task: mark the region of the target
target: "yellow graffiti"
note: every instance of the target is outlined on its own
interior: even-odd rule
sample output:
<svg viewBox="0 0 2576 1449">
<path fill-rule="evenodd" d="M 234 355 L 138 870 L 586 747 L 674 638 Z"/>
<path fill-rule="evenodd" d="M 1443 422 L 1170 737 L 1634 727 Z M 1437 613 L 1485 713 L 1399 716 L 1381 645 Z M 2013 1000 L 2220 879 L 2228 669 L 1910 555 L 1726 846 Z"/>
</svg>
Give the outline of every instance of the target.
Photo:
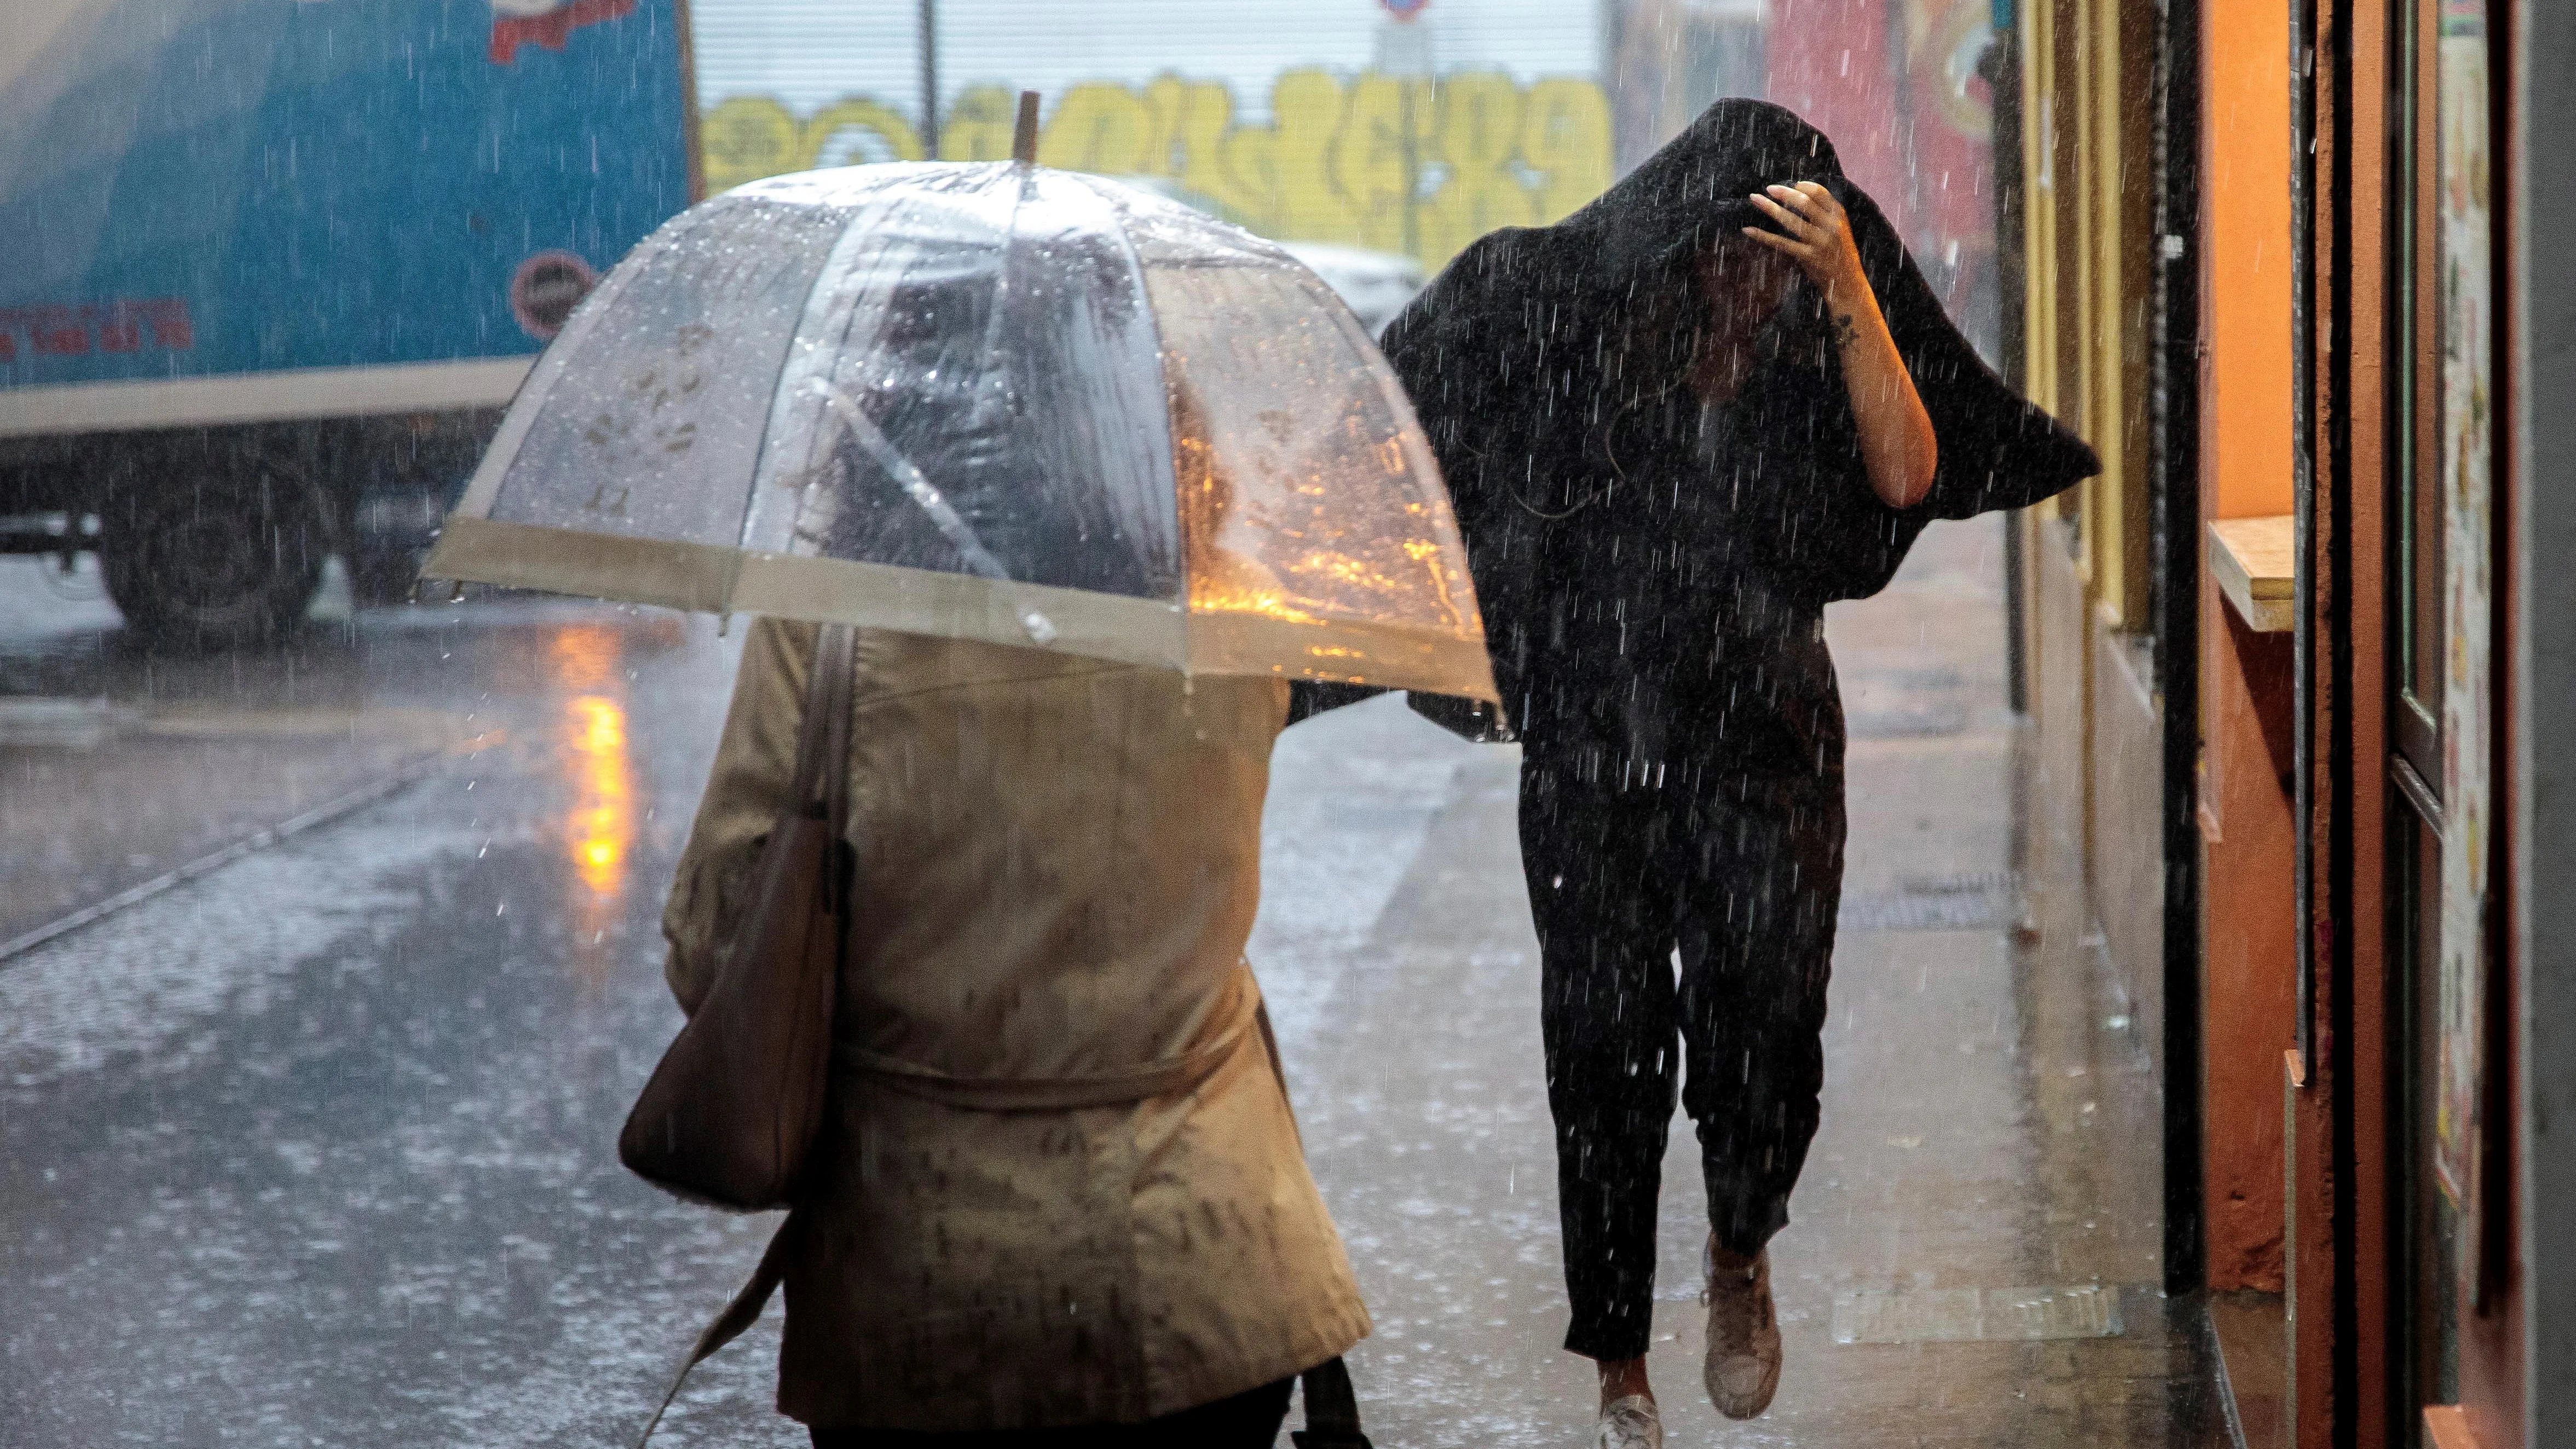
<svg viewBox="0 0 2576 1449">
<path fill-rule="evenodd" d="M 1321 189 L 1343 203 L 1336 219 L 1348 234 L 1319 238 L 1348 241 L 1378 251 L 1418 253 L 1423 166 L 1435 160 L 1431 87 L 1424 79 L 1364 74 L 1351 88 L 1334 141 L 1321 147 L 1326 185 Z"/>
<path fill-rule="evenodd" d="M 803 162 L 798 169 L 918 158 L 921 146 L 910 124 L 899 114 L 873 100 L 852 97 L 827 107 L 805 122 L 798 133 Z"/>
<path fill-rule="evenodd" d="M 1516 170 L 1524 150 L 1525 94 L 1501 75 L 1461 76 L 1442 88 L 1439 98 L 1438 155 L 1451 172 L 1447 182 L 1431 199 L 1432 250 L 1452 254 L 1485 233 L 1501 227 L 1530 225 L 1538 221 L 1538 193 L 1522 181 Z"/>
<path fill-rule="evenodd" d="M 701 117 L 700 128 L 703 169 L 710 192 L 726 190 L 763 177 L 799 169 L 802 127 L 783 105 L 765 97 L 737 96 L 723 101 Z"/>
<path fill-rule="evenodd" d="M 1240 125 L 1229 87 L 1165 74 L 1140 87 L 1090 82 L 1056 96 L 1039 138 L 1042 164 L 1099 174 L 1166 178 L 1204 208 L 1272 238 L 1343 243 L 1409 254 L 1436 268 L 1482 233 L 1501 226 L 1551 224 L 1592 199 L 1611 181 L 1610 107 L 1598 84 L 1575 78 L 1543 79 L 1524 88 L 1500 73 L 1461 73 L 1434 81 L 1368 72 L 1346 83 L 1323 69 L 1284 72 L 1271 89 L 1273 125 Z M 800 120 L 775 98 L 737 95 L 712 108 L 701 121 L 704 168 L 711 191 L 812 167 L 922 157 L 921 137 L 903 111 L 868 97 L 850 97 Z M 1000 160 L 1008 157 L 1016 102 L 1008 87 L 981 85 L 960 95 L 939 127 L 943 160 Z"/>
<path fill-rule="evenodd" d="M 1150 114 L 1144 97 L 1125 87 L 1103 83 L 1075 85 L 1062 95 L 1041 135 L 1037 158 L 1042 165 L 1109 174 L 1161 174 L 1168 166 L 1151 158 Z"/>
<path fill-rule="evenodd" d="M 964 92 L 940 127 L 941 159 L 956 161 L 992 161 L 1009 160 L 1015 127 L 1016 103 L 1013 91 L 1001 86 L 980 86 Z M 920 159 L 918 140 L 905 159 Z"/>
<path fill-rule="evenodd" d="M 1537 214 L 1550 224 L 1595 199 L 1613 180 L 1610 107 L 1602 87 L 1592 82 L 1563 78 L 1540 81 L 1531 87 L 1525 113 L 1520 156 L 1539 178 Z"/>
</svg>

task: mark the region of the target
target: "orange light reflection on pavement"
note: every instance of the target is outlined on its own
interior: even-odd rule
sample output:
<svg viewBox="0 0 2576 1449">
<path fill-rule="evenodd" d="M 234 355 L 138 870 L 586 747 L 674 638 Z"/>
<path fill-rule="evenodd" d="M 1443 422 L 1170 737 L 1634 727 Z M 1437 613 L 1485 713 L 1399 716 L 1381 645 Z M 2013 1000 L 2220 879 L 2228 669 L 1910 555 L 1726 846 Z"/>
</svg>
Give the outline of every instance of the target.
<svg viewBox="0 0 2576 1449">
<path fill-rule="evenodd" d="M 554 687 L 561 712 L 547 734 L 548 762 L 558 778 L 565 803 L 559 838 L 571 879 L 563 884 L 563 908 L 572 970 L 588 989 L 602 988 L 614 973 L 624 915 L 624 896 L 639 819 L 639 788 L 630 747 L 628 714 L 622 700 L 628 676 L 623 659 L 633 632 L 616 624 L 584 622 L 548 629 L 542 637 L 540 667 Z"/>
<path fill-rule="evenodd" d="M 628 852 L 633 840 L 632 789 L 625 712 L 618 702 L 600 695 L 583 695 L 568 702 L 568 762 L 577 799 L 567 818 L 567 846 L 576 875 L 596 896 L 613 898 L 622 893 Z"/>
<path fill-rule="evenodd" d="M 553 629 L 547 643 L 552 675 L 559 685 L 572 690 L 596 690 L 614 686 L 620 654 L 620 637 L 614 628 L 599 624 L 579 624 Z"/>
</svg>

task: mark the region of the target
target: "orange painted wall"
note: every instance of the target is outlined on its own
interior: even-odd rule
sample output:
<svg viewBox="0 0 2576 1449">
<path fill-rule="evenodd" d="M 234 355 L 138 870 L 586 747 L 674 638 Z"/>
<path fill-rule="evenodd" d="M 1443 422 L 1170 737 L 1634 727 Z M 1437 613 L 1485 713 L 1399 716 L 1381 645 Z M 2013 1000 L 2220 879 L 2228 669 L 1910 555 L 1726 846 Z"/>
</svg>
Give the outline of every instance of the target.
<svg viewBox="0 0 2576 1449">
<path fill-rule="evenodd" d="M 2212 518 L 2289 514 L 2293 507 L 2290 147 L 2287 5 L 2204 6 L 2203 294 L 2210 324 L 2204 395 L 2203 505 Z"/>
<path fill-rule="evenodd" d="M 2284 1200 L 2281 1052 L 2293 1039 L 2297 929 L 2293 911 L 2294 833 L 2290 788 L 2291 636 L 2252 633 L 2212 585 L 2204 568 L 2201 641 L 2203 768 L 2200 811 L 2204 837 L 2204 1192 L 2211 1286 L 2281 1289 Z M 2201 392 L 2203 513 L 2212 518 L 2280 515 L 2292 510 L 2291 278 L 2288 6 L 2235 5 L 2204 8 L 2202 265 L 2204 360 Z"/>
<path fill-rule="evenodd" d="M 2289 697 L 2294 677 L 2290 635 L 2252 633 L 2213 586 L 2204 585 L 2203 648 L 2218 664 L 2204 673 L 2204 750 L 2211 766 L 2203 777 L 2200 815 L 2204 840 L 2204 1219 L 2211 1287 L 2282 1290 L 2284 1197 L 2282 1050 L 2294 1040 L 2296 927 L 2292 875 L 2296 838 L 2288 786 L 2294 758 Z"/>
</svg>

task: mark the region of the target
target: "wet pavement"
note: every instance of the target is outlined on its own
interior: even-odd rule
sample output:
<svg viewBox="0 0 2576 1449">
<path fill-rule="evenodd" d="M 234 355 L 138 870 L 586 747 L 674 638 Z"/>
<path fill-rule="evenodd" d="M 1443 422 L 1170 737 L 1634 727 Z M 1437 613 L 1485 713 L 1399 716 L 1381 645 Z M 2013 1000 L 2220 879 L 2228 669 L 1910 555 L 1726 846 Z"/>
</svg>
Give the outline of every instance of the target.
<svg viewBox="0 0 2576 1449">
<path fill-rule="evenodd" d="M 90 557 L 65 577 L 47 560 L 0 557 L 0 835 L 14 846 L 0 860 L 0 950 L 76 910 L 167 878 L 265 828 L 350 805 L 447 754 L 491 742 L 473 699 L 450 694 L 440 656 L 452 648 L 433 616 L 371 612 L 361 624 L 335 589 L 288 648 L 202 657 L 143 650 L 124 636 Z"/>
<path fill-rule="evenodd" d="M 1888 592 L 1828 613 L 1853 732 L 1847 894 L 1832 986 L 1823 1124 L 1773 1256 L 1787 1365 L 1772 1412 L 1751 1424 L 1720 1420 L 1700 1392 L 1699 1258 L 1707 1224 L 1693 1138 L 1681 1124 L 1665 1167 L 1655 1347 L 1649 1361 L 1675 1445 L 2224 1446 L 2197 1304 L 2159 1295 L 2160 1104 L 2129 1006 L 2114 995 L 2072 882 L 2014 860 L 2017 737 L 2003 705 L 1999 532 L 1990 524 L 1935 526 Z M 1305 1042 L 1299 1091 L 1311 1155 L 1360 1266 L 1379 1333 L 1353 1359 L 1381 1444 L 1581 1445 L 1594 1397 L 1590 1365 L 1556 1350 L 1564 1319 L 1538 1030 L 1536 945 L 1519 891 L 1512 752 L 1456 747 L 1392 721 L 1376 755 L 1407 750 L 1459 758 L 1447 800 L 1393 903 L 1343 972 L 1332 1035 Z"/>
<path fill-rule="evenodd" d="M 726 702 L 733 650 L 709 620 L 560 603 L 496 602 L 321 617 L 285 648 L 244 660 L 180 662 L 126 650 L 109 610 L 0 574 L 0 693 L 108 702 L 88 745 L 0 743 L 0 942 L 317 808 L 309 827 L 0 962 L 0 1446 L 626 1443 L 695 1326 L 750 1269 L 769 1224 L 681 1205 L 630 1179 L 613 1159 L 615 1126 L 679 1018 L 659 980 L 658 909 Z M 1667 1168 L 1655 1369 L 1675 1445 L 2192 1445 L 2220 1443 L 2196 1307 L 2157 1295 L 2158 1108 L 2139 1033 L 2105 983 L 2067 883 L 2012 875 L 2016 742 L 2002 700 L 1995 528 L 1941 525 L 1892 590 L 1829 621 L 1853 714 L 1851 894 L 1833 989 L 1824 1126 L 1774 1257 L 1789 1362 L 1777 1406 L 1754 1424 L 1718 1421 L 1697 1389 L 1700 1192 L 1685 1130 Z M 1310 1151 L 1379 1325 L 1352 1365 L 1382 1445 L 1578 1445 L 1590 1418 L 1590 1366 L 1563 1353 L 1552 1162 L 1539 1070 L 1535 954 L 1514 851 L 1512 750 L 1464 745 L 1381 700 L 1306 723 L 1281 739 L 1266 833 L 1265 900 L 1251 951 L 1276 1015 Z M 802 1444 L 767 1408 L 776 1312 L 698 1375 L 663 1434 L 669 1444 Z"/>
</svg>

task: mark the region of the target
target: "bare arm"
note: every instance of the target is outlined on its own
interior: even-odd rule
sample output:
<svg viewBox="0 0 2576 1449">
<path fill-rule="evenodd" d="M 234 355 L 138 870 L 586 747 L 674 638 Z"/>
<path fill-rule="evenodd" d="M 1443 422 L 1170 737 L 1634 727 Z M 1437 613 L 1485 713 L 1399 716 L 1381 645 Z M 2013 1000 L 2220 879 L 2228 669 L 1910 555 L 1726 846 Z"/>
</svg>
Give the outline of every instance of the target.
<svg viewBox="0 0 2576 1449">
<path fill-rule="evenodd" d="M 1823 185 L 1807 180 L 1794 186 L 1773 185 L 1750 199 L 1782 228 L 1780 232 L 1745 227 L 1745 235 L 1790 257 L 1825 295 L 1829 320 L 1859 430 L 1862 453 L 1871 490 L 1891 508 L 1912 508 L 1930 491 L 1938 456 L 1937 437 L 1866 277 L 1844 208 Z"/>
</svg>

